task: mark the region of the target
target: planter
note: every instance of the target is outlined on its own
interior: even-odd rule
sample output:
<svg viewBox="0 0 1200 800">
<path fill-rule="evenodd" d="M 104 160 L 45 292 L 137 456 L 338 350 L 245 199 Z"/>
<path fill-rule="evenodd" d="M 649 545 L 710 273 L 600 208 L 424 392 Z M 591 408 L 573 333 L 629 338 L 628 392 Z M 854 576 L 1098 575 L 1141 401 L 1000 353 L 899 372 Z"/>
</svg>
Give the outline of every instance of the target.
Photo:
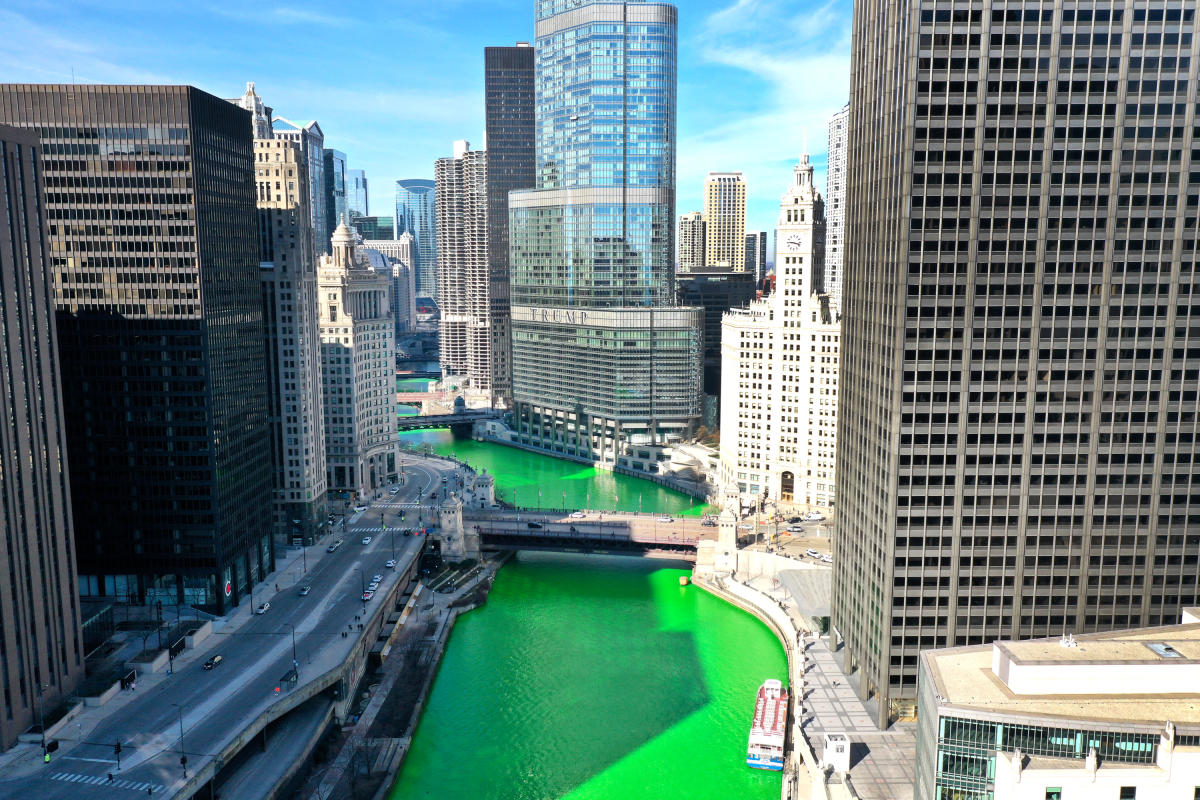
<svg viewBox="0 0 1200 800">
<path fill-rule="evenodd" d="M 161 650 L 151 661 L 126 662 L 126 669 L 136 670 L 140 675 L 153 674 L 163 669 L 167 664 L 169 660 L 169 655 L 167 650 Z"/>
<path fill-rule="evenodd" d="M 120 681 L 115 681 L 111 686 L 96 696 L 82 698 L 84 705 L 88 707 L 97 707 L 102 706 L 114 697 L 120 690 Z"/>
<path fill-rule="evenodd" d="M 211 621 L 204 621 L 194 632 L 186 636 L 186 644 L 188 648 L 194 648 L 200 643 L 210 636 L 212 632 L 212 626 Z"/>
</svg>

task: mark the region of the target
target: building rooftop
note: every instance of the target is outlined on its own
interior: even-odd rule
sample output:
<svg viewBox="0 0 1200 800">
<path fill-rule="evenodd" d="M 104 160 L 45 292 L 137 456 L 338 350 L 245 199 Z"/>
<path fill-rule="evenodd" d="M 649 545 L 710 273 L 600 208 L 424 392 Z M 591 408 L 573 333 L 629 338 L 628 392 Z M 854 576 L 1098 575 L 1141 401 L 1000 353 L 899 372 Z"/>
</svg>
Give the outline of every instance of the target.
<svg viewBox="0 0 1200 800">
<path fill-rule="evenodd" d="M 1200 733 L 1200 610 L 1188 609 L 1181 624 L 1048 639 L 998 642 L 991 644 L 927 651 L 921 654 L 933 683 L 935 696 L 940 706 L 1008 716 L 1048 717 L 1064 720 L 1159 726 L 1168 720 L 1193 733 Z"/>
</svg>

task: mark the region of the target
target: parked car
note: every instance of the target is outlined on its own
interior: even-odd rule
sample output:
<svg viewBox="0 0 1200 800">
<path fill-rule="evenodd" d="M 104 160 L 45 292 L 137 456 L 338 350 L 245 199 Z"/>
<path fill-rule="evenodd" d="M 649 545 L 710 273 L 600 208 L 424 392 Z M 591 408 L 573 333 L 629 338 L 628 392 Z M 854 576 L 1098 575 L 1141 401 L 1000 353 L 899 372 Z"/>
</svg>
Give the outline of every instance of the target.
<svg viewBox="0 0 1200 800">
<path fill-rule="evenodd" d="M 532 521 L 527 523 L 528 529 L 540 529 L 544 527 L 541 523 L 533 522 Z"/>
<path fill-rule="evenodd" d="M 718 523 L 710 519 L 704 519 L 701 523 L 702 526 L 709 527 L 716 527 Z"/>
<path fill-rule="evenodd" d="M 303 597 L 308 595 L 311 591 L 311 586 L 305 585 L 300 588 L 299 592 L 299 596 Z"/>
<path fill-rule="evenodd" d="M 805 552 L 806 555 L 813 558 L 819 558 L 821 554 L 814 549 L 809 548 Z"/>
<path fill-rule="evenodd" d="M 370 536 L 364 536 L 362 539 L 362 544 L 364 545 L 368 545 L 372 541 L 372 537 Z"/>
<path fill-rule="evenodd" d="M 753 530 L 754 526 L 748 523 L 743 523 L 738 526 L 738 530 Z"/>
<path fill-rule="evenodd" d="M 669 516 L 660 516 L 657 521 L 661 523 L 673 523 L 674 519 Z"/>
<path fill-rule="evenodd" d="M 204 664 L 202 668 L 206 671 L 209 671 L 220 665 L 223 661 L 223 656 L 217 654 L 208 659 Z"/>
<path fill-rule="evenodd" d="M 826 563 L 833 564 L 833 557 L 828 554 L 823 554 L 820 556 L 820 560 Z"/>
<path fill-rule="evenodd" d="M 374 595 L 373 591 L 368 590 L 362 593 L 362 601 L 368 601 L 372 599 Z"/>
<path fill-rule="evenodd" d="M 379 583 L 374 581 L 367 585 L 367 591 L 374 592 L 379 588 Z"/>
<path fill-rule="evenodd" d="M 388 560 L 384 565 L 389 569 L 394 569 L 397 564 L 397 560 Z"/>
<path fill-rule="evenodd" d="M 581 511 L 575 511 L 570 514 L 571 518 L 577 519 L 581 519 L 586 517 L 585 513 Z"/>
<path fill-rule="evenodd" d="M 270 606 L 270 602 L 265 602 L 258 606 L 255 613 L 259 615 L 263 615 L 269 610 Z"/>
</svg>

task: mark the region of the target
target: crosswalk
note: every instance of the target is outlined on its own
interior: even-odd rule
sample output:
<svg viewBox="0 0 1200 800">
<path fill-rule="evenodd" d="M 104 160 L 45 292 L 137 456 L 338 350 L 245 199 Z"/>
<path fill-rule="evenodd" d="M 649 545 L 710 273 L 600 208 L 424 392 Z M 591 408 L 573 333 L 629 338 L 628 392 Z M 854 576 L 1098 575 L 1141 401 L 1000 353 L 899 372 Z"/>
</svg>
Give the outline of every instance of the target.
<svg viewBox="0 0 1200 800">
<path fill-rule="evenodd" d="M 393 526 L 386 529 L 380 526 L 372 527 L 362 527 L 352 526 L 349 532 L 352 534 L 378 533 L 389 532 L 401 533 L 403 530 L 410 529 L 405 527 Z M 416 529 L 420 530 L 419 524 Z"/>
<path fill-rule="evenodd" d="M 116 778 L 110 783 L 107 775 L 94 776 L 72 773 L 60 772 L 50 776 L 55 780 L 76 783 L 80 785 L 104 785 L 108 787 L 113 787 L 127 789 L 143 793 L 150 791 L 156 794 L 164 788 L 161 784 L 134 781 Z"/>
</svg>

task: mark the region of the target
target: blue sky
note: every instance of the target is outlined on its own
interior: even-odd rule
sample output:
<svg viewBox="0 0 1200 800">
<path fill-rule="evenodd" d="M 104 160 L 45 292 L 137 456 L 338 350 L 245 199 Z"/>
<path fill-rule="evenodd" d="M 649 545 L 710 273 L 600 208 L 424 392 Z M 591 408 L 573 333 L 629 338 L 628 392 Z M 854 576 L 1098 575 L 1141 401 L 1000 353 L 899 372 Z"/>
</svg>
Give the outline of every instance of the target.
<svg viewBox="0 0 1200 800">
<path fill-rule="evenodd" d="M 432 177 L 434 158 L 450 154 L 452 140 L 466 138 L 479 146 L 483 137 L 483 47 L 532 39 L 533 0 L 394 0 L 387 2 L 306 3 L 114 0 L 8 0 L 0 10 L 0 80 L 11 82 L 71 82 L 118 83 L 189 83 L 219 96 L 238 97 L 251 79 L 276 114 L 297 121 L 317 118 L 326 134 L 326 145 L 347 152 L 349 167 L 365 169 L 372 187 L 372 213 L 390 213 L 378 205 L 398 177 Z M 819 171 L 825 163 L 826 122 L 848 97 L 851 0 L 678 0 L 680 20 L 678 212 L 700 209 L 703 177 L 710 170 L 742 170 L 749 183 L 748 230 L 774 228 L 778 200 L 806 136 Z"/>
</svg>

